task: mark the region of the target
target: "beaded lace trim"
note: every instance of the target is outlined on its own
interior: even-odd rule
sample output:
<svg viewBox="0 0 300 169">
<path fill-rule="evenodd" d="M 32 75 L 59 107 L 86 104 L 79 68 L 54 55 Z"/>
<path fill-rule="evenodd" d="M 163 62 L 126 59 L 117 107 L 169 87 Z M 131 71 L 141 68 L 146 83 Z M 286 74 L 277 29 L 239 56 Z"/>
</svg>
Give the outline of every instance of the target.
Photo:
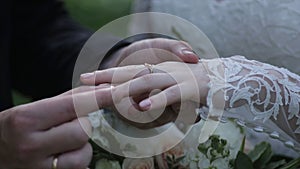
<svg viewBox="0 0 300 169">
<path fill-rule="evenodd" d="M 210 88 L 207 99 L 207 104 L 210 109 L 217 107 L 215 100 L 216 95 L 220 96 L 219 92 L 223 93 L 224 99 L 224 109 L 229 110 L 241 106 L 248 106 L 253 119 L 247 119 L 248 121 L 253 120 L 253 121 L 260 120 L 264 122 L 270 119 L 279 127 L 287 126 L 288 130 L 285 127 L 285 131 L 293 138 L 296 139 L 295 134 L 300 134 L 300 117 L 299 113 L 300 95 L 300 76 L 293 73 L 284 68 L 280 68 L 267 64 L 252 60 L 248 60 L 242 56 L 232 56 L 234 57 L 209 60 L 200 60 L 207 65 L 207 70 L 209 74 L 210 80 L 209 86 Z"/>
</svg>

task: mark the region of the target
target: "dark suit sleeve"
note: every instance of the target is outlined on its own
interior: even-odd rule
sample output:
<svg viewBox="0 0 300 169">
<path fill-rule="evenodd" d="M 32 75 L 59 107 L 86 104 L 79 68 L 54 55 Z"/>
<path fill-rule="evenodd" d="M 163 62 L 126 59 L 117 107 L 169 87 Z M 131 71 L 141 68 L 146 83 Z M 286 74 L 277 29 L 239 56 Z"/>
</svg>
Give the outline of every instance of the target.
<svg viewBox="0 0 300 169">
<path fill-rule="evenodd" d="M 13 21 L 11 57 L 11 69 L 13 80 L 13 87 L 18 90 L 34 99 L 38 99 L 52 96 L 58 94 L 71 88 L 73 68 L 79 53 L 84 43 L 91 35 L 90 31 L 80 26 L 70 18 L 65 10 L 62 2 L 57 0 L 28 0 L 26 1 L 16 0 L 13 5 L 12 14 Z"/>
</svg>

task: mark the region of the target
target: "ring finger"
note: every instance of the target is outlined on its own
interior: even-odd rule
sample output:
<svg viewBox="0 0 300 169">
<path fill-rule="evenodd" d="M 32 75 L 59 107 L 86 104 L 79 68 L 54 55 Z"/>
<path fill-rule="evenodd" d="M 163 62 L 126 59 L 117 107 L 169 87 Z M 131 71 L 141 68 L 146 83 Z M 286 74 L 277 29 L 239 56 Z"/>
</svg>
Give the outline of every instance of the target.
<svg viewBox="0 0 300 169">
<path fill-rule="evenodd" d="M 87 169 L 92 157 L 92 148 L 90 144 L 88 143 L 76 150 L 70 151 L 66 153 L 61 154 L 57 156 L 52 156 L 47 159 L 44 166 L 49 166 L 46 168 L 53 169 L 70 169 L 74 168 L 79 169 Z"/>
</svg>

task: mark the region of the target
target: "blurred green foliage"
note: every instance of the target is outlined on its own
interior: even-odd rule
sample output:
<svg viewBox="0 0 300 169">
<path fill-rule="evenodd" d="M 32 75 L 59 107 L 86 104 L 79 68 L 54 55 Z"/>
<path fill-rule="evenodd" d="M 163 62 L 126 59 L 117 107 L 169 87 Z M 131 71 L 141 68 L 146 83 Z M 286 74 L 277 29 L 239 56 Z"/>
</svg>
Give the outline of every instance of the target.
<svg viewBox="0 0 300 169">
<path fill-rule="evenodd" d="M 73 18 L 80 23 L 94 30 L 98 29 L 103 25 L 113 20 L 126 15 L 130 14 L 132 2 L 132 0 L 64 0 L 67 8 Z M 13 100 L 15 105 L 18 105 L 30 102 L 32 100 L 27 97 L 16 91 L 13 91 Z"/>
<path fill-rule="evenodd" d="M 13 101 L 14 105 L 19 105 L 23 104 L 28 103 L 32 100 L 31 99 L 14 90 L 12 93 Z"/>
<path fill-rule="evenodd" d="M 69 10 L 70 13 L 74 18 L 76 20 L 80 23 L 89 27 L 95 30 L 100 28 L 103 25 L 113 20 L 123 16 L 126 15 L 130 14 L 131 4 L 132 6 L 132 0 L 65 0 L 66 6 Z"/>
</svg>

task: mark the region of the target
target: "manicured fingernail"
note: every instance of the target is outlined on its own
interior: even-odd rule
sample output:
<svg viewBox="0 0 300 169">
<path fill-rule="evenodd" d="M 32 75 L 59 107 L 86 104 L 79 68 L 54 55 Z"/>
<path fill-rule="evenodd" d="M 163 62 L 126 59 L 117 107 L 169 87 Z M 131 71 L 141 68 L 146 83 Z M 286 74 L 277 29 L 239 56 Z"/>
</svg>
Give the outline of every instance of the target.
<svg viewBox="0 0 300 169">
<path fill-rule="evenodd" d="M 84 79 L 86 79 L 90 78 L 94 76 L 94 73 L 84 73 L 86 74 L 81 74 L 81 76 L 80 77 Z"/>
<path fill-rule="evenodd" d="M 139 106 L 142 108 L 149 108 L 151 105 L 151 101 L 148 99 L 144 100 L 143 101 L 139 103 Z"/>
<path fill-rule="evenodd" d="M 195 54 L 192 50 L 188 49 L 185 49 L 181 50 L 182 54 L 186 55 L 190 55 L 193 54 L 194 55 Z"/>
</svg>

